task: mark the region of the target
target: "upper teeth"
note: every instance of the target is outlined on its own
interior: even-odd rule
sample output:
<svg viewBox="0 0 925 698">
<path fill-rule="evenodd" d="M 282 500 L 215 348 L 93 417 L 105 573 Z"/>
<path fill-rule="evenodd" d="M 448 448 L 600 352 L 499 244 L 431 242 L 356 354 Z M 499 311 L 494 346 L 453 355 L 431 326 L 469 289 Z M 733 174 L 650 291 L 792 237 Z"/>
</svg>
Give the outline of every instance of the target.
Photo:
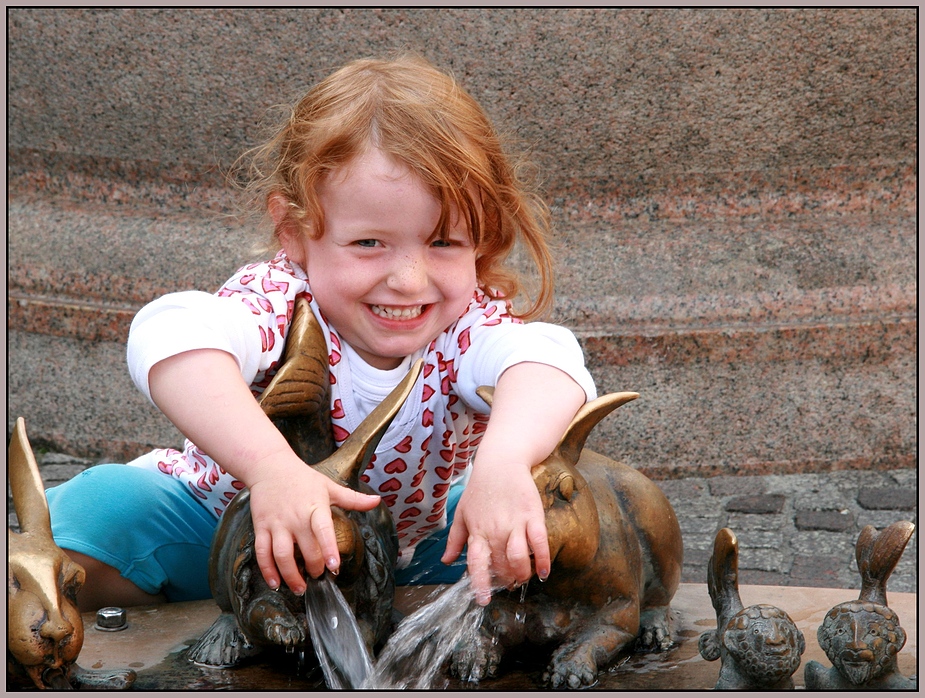
<svg viewBox="0 0 925 698">
<path fill-rule="evenodd" d="M 372 305 L 372 311 L 377 315 L 382 317 L 391 319 L 400 318 L 413 318 L 419 316 L 422 311 L 422 306 L 400 308 L 396 307 L 390 307 L 378 305 Z"/>
</svg>

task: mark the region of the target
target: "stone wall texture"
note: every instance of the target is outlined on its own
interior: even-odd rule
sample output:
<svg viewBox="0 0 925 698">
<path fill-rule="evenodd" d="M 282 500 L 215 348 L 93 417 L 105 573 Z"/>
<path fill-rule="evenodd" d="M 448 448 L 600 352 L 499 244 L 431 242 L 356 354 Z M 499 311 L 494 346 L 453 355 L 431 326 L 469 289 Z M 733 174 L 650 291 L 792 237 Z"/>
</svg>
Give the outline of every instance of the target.
<svg viewBox="0 0 925 698">
<path fill-rule="evenodd" d="M 260 141 L 269 115 L 348 59 L 411 49 L 454 73 L 516 146 L 533 160 L 558 227 L 559 295 L 554 318 L 578 333 L 601 392 L 636 389 L 642 396 L 599 425 L 588 444 L 659 478 L 911 468 L 917 460 L 917 9 L 871 9 L 48 9 L 8 9 L 8 427 L 22 414 L 36 444 L 98 460 L 131 458 L 150 446 L 177 444 L 179 435 L 130 383 L 124 365 L 124 343 L 130 318 L 142 304 L 166 292 L 190 288 L 212 290 L 250 257 L 254 232 L 229 216 L 234 201 L 220 174 L 243 149 Z"/>
</svg>

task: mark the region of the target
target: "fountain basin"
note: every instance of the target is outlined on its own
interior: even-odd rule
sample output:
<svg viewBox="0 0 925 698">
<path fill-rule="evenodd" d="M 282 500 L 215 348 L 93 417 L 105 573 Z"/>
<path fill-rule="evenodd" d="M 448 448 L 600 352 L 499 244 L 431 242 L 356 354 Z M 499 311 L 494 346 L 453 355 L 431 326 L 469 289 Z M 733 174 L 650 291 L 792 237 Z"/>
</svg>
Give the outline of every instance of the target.
<svg viewBox="0 0 925 698">
<path fill-rule="evenodd" d="M 127 608 L 128 628 L 117 632 L 105 632 L 95 629 L 95 613 L 84 614 L 85 640 L 77 663 L 88 669 L 134 668 L 138 675 L 134 690 L 324 690 L 324 679 L 313 658 L 307 670 L 299 671 L 298 656 L 270 652 L 233 669 L 216 669 L 199 666 L 187 661 L 185 650 L 208 629 L 220 612 L 212 600 Z M 720 669 L 720 662 L 708 662 L 700 656 L 697 643 L 701 633 L 716 627 L 716 616 L 705 584 L 681 584 L 672 602 L 674 648 L 662 654 L 627 654 L 601 675 L 597 690 L 713 689 Z M 803 669 L 810 659 L 831 666 L 816 639 L 816 632 L 829 608 L 857 597 L 856 590 L 744 585 L 739 589 L 744 605 L 771 604 L 786 611 L 806 636 L 806 651 L 794 679 L 797 688 L 804 688 Z M 889 592 L 889 605 L 898 615 L 909 639 L 899 655 L 899 669 L 904 676 L 917 674 L 917 594 Z M 515 658 L 503 668 L 501 677 L 482 681 L 478 687 L 488 690 L 525 690 L 541 688 L 544 664 Z M 395 600 L 396 608 L 406 614 L 418 609 L 437 587 L 398 587 Z M 448 684 L 434 688 L 463 689 L 462 683 L 447 676 Z"/>
</svg>

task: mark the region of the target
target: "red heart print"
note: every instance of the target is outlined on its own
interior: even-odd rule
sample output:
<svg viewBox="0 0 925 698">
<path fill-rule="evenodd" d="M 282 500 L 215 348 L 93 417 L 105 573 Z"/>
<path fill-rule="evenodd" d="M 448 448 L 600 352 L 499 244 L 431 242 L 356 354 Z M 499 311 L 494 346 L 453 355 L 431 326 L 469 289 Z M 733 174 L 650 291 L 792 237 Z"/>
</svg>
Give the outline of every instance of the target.
<svg viewBox="0 0 925 698">
<path fill-rule="evenodd" d="M 393 492 L 397 491 L 401 489 L 401 483 L 398 479 L 393 477 L 386 481 L 382 483 L 379 487 L 379 491 L 384 492 Z"/>
<path fill-rule="evenodd" d="M 406 463 L 401 459 L 395 459 L 389 463 L 384 467 L 384 471 L 389 474 L 404 472 L 407 468 Z"/>
<path fill-rule="evenodd" d="M 277 282 L 272 280 L 268 277 L 264 277 L 262 280 L 262 287 L 265 292 L 278 291 L 285 294 L 288 290 L 289 284 L 288 282 Z"/>
</svg>

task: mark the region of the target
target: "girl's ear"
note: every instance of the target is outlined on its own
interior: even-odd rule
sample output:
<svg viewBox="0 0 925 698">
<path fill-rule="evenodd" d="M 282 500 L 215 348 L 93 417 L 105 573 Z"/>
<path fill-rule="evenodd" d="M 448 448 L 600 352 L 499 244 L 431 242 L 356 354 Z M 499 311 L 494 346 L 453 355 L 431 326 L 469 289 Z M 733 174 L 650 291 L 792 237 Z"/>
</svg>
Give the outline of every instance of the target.
<svg viewBox="0 0 925 698">
<path fill-rule="evenodd" d="M 268 210 L 275 227 L 278 228 L 284 221 L 288 212 L 289 202 L 282 194 L 275 193 L 268 196 Z"/>
<path fill-rule="evenodd" d="M 298 264 L 304 266 L 305 261 L 304 248 L 299 224 L 289 217 L 290 203 L 282 194 L 275 193 L 270 195 L 267 202 L 268 211 L 274 225 L 275 234 L 289 258 Z"/>
</svg>

